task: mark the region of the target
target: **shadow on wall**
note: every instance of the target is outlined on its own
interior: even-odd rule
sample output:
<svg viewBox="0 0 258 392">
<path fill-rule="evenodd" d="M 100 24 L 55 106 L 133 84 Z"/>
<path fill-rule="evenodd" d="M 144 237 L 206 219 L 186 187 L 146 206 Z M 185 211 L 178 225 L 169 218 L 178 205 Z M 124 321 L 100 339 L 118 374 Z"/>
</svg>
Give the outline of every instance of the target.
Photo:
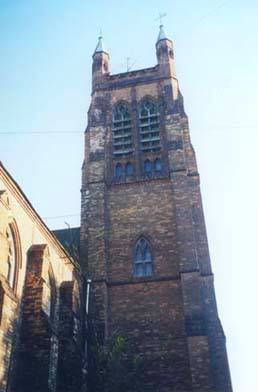
<svg viewBox="0 0 258 392">
<path fill-rule="evenodd" d="M 0 275 L 0 392 L 10 391 L 10 381 L 14 363 L 15 352 L 17 347 L 19 326 L 18 313 L 19 305 L 17 299 L 10 288 L 9 284 L 7 283 L 6 278 L 2 275 Z"/>
</svg>

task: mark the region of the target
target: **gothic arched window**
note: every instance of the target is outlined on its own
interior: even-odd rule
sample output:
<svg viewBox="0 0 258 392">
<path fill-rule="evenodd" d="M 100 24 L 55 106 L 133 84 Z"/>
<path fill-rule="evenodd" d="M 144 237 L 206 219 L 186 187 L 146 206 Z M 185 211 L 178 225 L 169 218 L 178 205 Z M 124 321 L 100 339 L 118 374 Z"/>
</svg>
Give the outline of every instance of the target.
<svg viewBox="0 0 258 392">
<path fill-rule="evenodd" d="M 113 122 L 112 126 L 113 144 L 113 156 L 121 156 L 130 154 L 133 150 L 132 132 L 131 123 L 131 117 L 128 105 L 124 103 L 119 103 L 113 111 Z"/>
<path fill-rule="evenodd" d="M 139 114 L 140 138 L 140 147 L 143 152 L 155 152 L 160 150 L 160 142 L 159 121 L 159 117 L 158 108 L 156 104 L 149 99 L 145 99 L 142 103 L 140 107 Z"/>
<path fill-rule="evenodd" d="M 132 163 L 128 162 L 127 161 L 125 168 L 125 172 L 126 176 L 132 176 L 133 174 L 133 167 Z"/>
<path fill-rule="evenodd" d="M 137 241 L 134 254 L 134 275 L 138 277 L 143 276 L 151 276 L 153 273 L 153 263 L 152 254 L 150 246 L 148 242 L 145 238 L 141 238 Z"/>
<path fill-rule="evenodd" d="M 152 171 L 153 167 L 152 162 L 148 159 L 144 161 L 144 174 L 149 177 L 153 176 L 152 175 Z"/>
<path fill-rule="evenodd" d="M 117 179 L 122 177 L 123 171 L 123 166 L 119 163 L 117 163 L 115 167 L 115 176 Z"/>
<path fill-rule="evenodd" d="M 7 266 L 6 277 L 11 287 L 14 288 L 15 284 L 15 277 L 17 270 L 17 250 L 16 250 L 14 234 L 10 225 L 8 225 L 6 233 L 7 238 L 8 242 L 8 253 Z"/>
</svg>

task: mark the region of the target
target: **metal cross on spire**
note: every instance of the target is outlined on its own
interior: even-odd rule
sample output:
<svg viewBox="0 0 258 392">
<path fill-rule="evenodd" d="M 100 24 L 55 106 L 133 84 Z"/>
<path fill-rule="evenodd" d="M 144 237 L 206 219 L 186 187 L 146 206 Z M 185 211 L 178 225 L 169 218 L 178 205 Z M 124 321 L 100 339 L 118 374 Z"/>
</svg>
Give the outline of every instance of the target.
<svg viewBox="0 0 258 392">
<path fill-rule="evenodd" d="M 160 22 L 160 26 L 162 26 L 163 25 L 162 20 L 166 15 L 167 17 L 167 13 L 159 13 L 159 17 L 155 19 L 155 21 L 159 20 Z"/>
</svg>

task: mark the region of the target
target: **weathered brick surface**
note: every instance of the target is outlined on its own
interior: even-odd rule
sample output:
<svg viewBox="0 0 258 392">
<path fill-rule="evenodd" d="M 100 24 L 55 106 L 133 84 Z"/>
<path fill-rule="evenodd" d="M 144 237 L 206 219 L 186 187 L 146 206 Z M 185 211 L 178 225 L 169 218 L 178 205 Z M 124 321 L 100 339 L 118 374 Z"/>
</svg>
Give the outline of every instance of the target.
<svg viewBox="0 0 258 392">
<path fill-rule="evenodd" d="M 84 307 L 80 272 L 75 263 L 44 224 L 11 176 L 0 162 L 0 392 L 58 391 L 57 381 L 63 383 L 63 376 L 66 382 L 61 392 L 67 391 L 78 390 L 82 383 L 82 363 L 85 359 L 84 344 L 82 340 L 84 335 L 84 328 L 82 311 Z M 72 307 L 65 313 L 61 293 L 64 283 L 71 287 Z M 58 367 L 62 368 L 61 359 L 63 355 L 70 370 L 65 373 L 58 371 Z M 72 334 L 67 320 L 71 320 L 73 327 Z M 10 270 L 10 260 L 14 260 L 14 268 Z M 10 238 L 10 230 L 13 234 L 13 242 Z"/>
<path fill-rule="evenodd" d="M 85 157 L 82 174 L 81 249 L 81 264 L 93 280 L 90 296 L 90 316 L 103 334 L 104 340 L 116 333 L 124 334 L 130 343 L 128 355 L 143 357 L 147 365 L 144 371 L 145 390 L 168 391 L 208 391 L 217 392 L 232 391 L 231 386 L 224 337 L 217 312 L 199 184 L 199 179 L 194 150 L 191 144 L 187 117 L 184 111 L 183 98 L 179 90 L 175 72 L 174 53 L 171 41 L 163 40 L 156 44 L 158 65 L 151 68 L 111 76 L 104 64 L 109 61 L 108 55 L 99 53 L 93 56 L 93 90 L 88 125 L 85 135 Z M 140 152 L 138 111 L 142 100 L 149 96 L 159 107 L 161 150 L 157 152 Z M 115 104 L 122 101 L 127 103 L 131 114 L 132 136 L 134 151 L 126 157 L 113 157 L 112 136 L 112 110 Z M 151 277 L 139 278 L 133 276 L 133 257 L 136 240 L 143 235 L 150 243 L 154 261 L 154 272 Z M 147 158 L 153 162 L 157 158 L 161 159 L 162 171 L 147 179 L 142 168 Z M 114 169 L 118 161 L 123 165 L 130 161 L 134 167 L 134 174 L 127 179 L 124 174 L 118 179 L 114 179 Z"/>
</svg>

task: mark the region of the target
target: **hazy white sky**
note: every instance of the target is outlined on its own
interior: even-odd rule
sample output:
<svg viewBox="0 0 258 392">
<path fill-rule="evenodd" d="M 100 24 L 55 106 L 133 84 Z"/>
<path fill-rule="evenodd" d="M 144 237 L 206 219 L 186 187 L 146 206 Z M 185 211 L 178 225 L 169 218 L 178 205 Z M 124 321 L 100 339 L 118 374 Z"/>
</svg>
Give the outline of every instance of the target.
<svg viewBox="0 0 258 392">
<path fill-rule="evenodd" d="M 258 98 L 258 0 L 211 1 L 203 0 L 116 1 L 58 0 L 0 0 L 0 158 L 23 189 L 36 209 L 45 219 L 50 228 L 65 227 L 64 220 L 72 226 L 79 224 L 80 201 L 80 172 L 83 156 L 83 132 L 86 126 L 86 114 L 90 99 L 91 79 L 91 56 L 97 41 L 98 31 L 102 28 L 111 59 L 112 73 L 126 71 L 126 58 L 130 56 L 133 69 L 155 65 L 155 42 L 158 32 L 158 23 L 155 19 L 160 11 L 168 13 L 164 22 L 166 32 L 174 41 L 178 77 L 190 122 L 192 141 L 196 151 L 200 174 L 208 235 L 214 273 L 219 311 L 227 338 L 228 352 L 232 378 L 235 392 L 258 392 L 257 370 L 258 340 L 257 289 L 258 265 L 258 183 L 257 179 L 258 165 Z"/>
</svg>

